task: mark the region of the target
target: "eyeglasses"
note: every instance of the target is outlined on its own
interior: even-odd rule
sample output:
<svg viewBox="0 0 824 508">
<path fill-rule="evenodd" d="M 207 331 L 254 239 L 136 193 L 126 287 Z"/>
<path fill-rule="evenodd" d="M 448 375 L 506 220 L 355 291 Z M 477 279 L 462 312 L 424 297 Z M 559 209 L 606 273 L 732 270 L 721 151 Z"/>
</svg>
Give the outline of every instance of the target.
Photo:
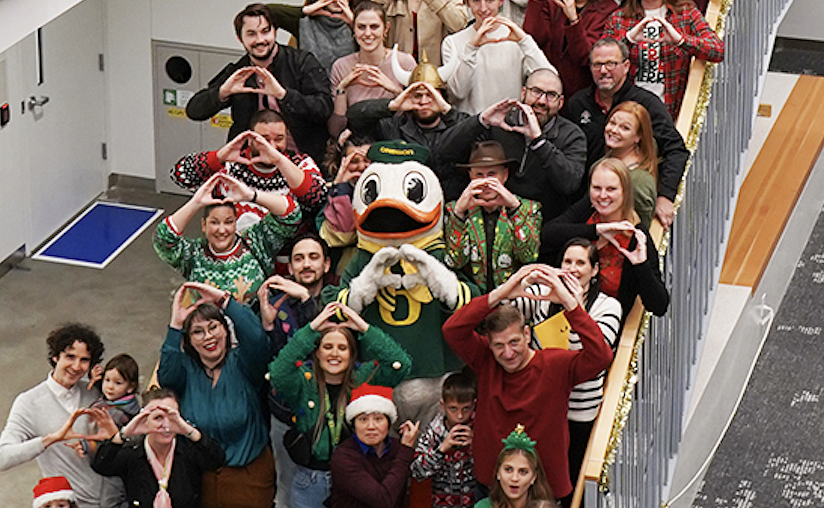
<svg viewBox="0 0 824 508">
<path fill-rule="evenodd" d="M 595 70 L 599 70 L 603 67 L 605 67 L 607 71 L 612 71 L 620 64 L 624 62 L 607 61 L 609 62 L 594 62 L 590 64 L 591 69 Z"/>
<path fill-rule="evenodd" d="M 549 102 L 558 100 L 561 96 L 558 92 L 552 91 L 546 91 L 541 89 L 537 87 L 527 87 L 526 89 L 536 101 L 545 96 Z"/>
</svg>

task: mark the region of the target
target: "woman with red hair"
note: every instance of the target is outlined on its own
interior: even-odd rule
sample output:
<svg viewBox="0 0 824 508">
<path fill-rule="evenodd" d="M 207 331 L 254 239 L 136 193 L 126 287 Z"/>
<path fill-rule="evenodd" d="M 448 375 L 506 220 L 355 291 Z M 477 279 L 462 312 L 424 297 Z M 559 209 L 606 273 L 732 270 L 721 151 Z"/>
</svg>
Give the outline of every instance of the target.
<svg viewBox="0 0 824 508">
<path fill-rule="evenodd" d="M 628 168 L 633 189 L 634 207 L 644 225 L 648 228 L 654 215 L 657 196 L 657 169 L 658 163 L 657 146 L 653 137 L 651 121 L 649 114 L 644 106 L 634 101 L 626 101 L 615 107 L 609 115 L 604 131 L 606 156 L 620 159 Z"/>
</svg>

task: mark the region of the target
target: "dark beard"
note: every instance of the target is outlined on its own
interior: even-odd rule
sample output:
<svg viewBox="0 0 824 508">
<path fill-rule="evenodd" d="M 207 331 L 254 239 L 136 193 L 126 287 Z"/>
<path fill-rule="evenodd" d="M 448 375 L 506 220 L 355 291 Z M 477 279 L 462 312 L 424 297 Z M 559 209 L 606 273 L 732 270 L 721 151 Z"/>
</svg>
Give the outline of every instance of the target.
<svg viewBox="0 0 824 508">
<path fill-rule="evenodd" d="M 416 114 L 413 114 L 414 118 L 417 124 L 422 128 L 427 129 L 432 128 L 437 124 L 440 119 L 440 115 L 434 115 L 430 118 L 425 119 L 420 117 Z"/>
<path fill-rule="evenodd" d="M 269 51 L 263 57 L 259 57 L 253 56 L 250 52 L 249 56 L 252 61 L 263 62 L 265 62 L 269 60 L 275 50 L 277 46 L 277 42 L 275 42 L 269 49 Z"/>
</svg>

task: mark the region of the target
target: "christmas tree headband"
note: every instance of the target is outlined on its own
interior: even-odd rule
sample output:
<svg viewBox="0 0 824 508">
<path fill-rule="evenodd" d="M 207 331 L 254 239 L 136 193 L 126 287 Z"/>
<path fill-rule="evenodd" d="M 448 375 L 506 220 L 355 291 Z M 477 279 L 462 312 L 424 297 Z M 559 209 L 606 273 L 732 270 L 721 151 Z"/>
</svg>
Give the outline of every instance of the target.
<svg viewBox="0 0 824 508">
<path fill-rule="evenodd" d="M 515 449 L 520 449 L 528 452 L 534 455 L 535 453 L 534 449 L 537 442 L 531 439 L 526 433 L 523 425 L 518 424 L 513 432 L 511 432 L 507 438 L 501 440 L 504 445 L 504 450 Z"/>
</svg>

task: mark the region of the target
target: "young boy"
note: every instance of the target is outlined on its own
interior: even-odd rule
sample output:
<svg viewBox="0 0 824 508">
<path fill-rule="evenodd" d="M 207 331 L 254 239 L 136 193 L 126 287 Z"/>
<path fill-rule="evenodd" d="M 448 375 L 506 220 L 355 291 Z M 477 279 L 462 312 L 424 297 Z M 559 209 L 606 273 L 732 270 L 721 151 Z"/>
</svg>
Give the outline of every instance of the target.
<svg viewBox="0 0 824 508">
<path fill-rule="evenodd" d="M 468 168 L 470 182 L 457 201 L 448 203 L 446 207 L 444 234 L 447 250 L 446 264 L 455 271 L 467 268 L 464 273 L 485 292 L 489 292 L 507 280 L 520 266 L 537 260 L 540 243 L 541 222 L 540 203 L 519 197 L 504 187 L 509 175 L 509 166 L 514 160 L 505 158 L 504 149 L 498 141 L 483 141 L 475 144 L 472 150 L 469 163 L 455 165 Z"/>
<path fill-rule="evenodd" d="M 477 393 L 474 381 L 464 374 L 459 372 L 450 375 L 444 380 L 440 404 L 441 412 L 432 420 L 419 440 L 415 450 L 415 458 L 411 466 L 413 478 L 421 480 L 432 477 L 432 507 L 472 507 L 479 498 L 478 494 L 471 450 L 473 432 L 471 427 L 474 416 Z"/>
</svg>

